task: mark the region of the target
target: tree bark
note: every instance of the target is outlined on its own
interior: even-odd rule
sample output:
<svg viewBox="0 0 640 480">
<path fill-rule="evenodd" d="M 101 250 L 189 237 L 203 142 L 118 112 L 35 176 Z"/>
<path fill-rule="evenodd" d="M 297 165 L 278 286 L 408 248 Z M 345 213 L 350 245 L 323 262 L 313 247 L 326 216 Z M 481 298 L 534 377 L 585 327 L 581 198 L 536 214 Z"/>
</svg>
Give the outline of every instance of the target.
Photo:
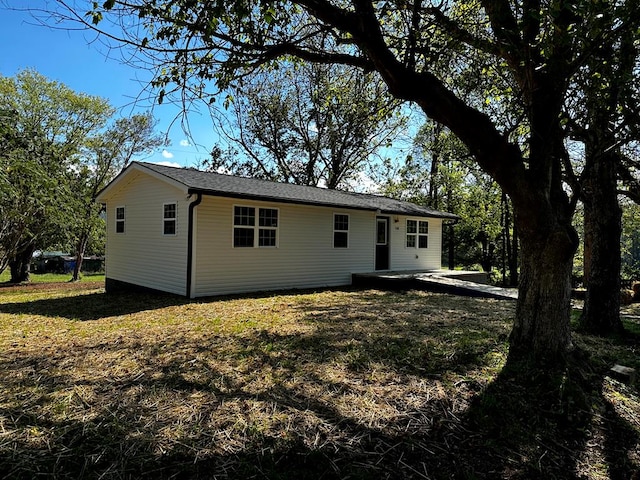
<svg viewBox="0 0 640 480">
<path fill-rule="evenodd" d="M 10 283 L 21 283 L 30 281 L 30 265 L 33 254 L 35 250 L 35 246 L 33 244 L 29 244 L 21 249 L 10 262 L 9 264 L 11 276 Z"/>
<path fill-rule="evenodd" d="M 75 263 L 71 281 L 75 282 L 80 280 L 80 273 L 84 257 L 84 253 L 88 242 L 88 235 L 82 235 L 79 239 L 76 246 L 75 259 Z"/>
<path fill-rule="evenodd" d="M 455 234 L 454 223 L 450 222 L 448 225 L 448 270 L 455 270 Z M 449 184 L 447 187 L 447 203 L 449 211 L 453 211 L 452 193 L 452 189 Z"/>
<path fill-rule="evenodd" d="M 587 156 L 583 186 L 584 224 L 584 265 L 586 293 L 583 312 L 580 318 L 580 329 L 591 334 L 604 335 L 620 332 L 624 330 L 619 314 L 620 306 L 620 273 L 621 261 L 620 238 L 622 231 L 621 217 L 622 213 L 618 203 L 617 192 L 616 161 L 613 155 L 600 155 L 589 151 L 587 146 Z"/>
<path fill-rule="evenodd" d="M 515 322 L 510 338 L 509 359 L 531 359 L 537 364 L 557 365 L 562 363 L 573 348 L 571 337 L 569 320 L 571 304 L 571 276 L 573 256 L 577 245 L 577 237 L 569 222 L 549 225 L 546 232 L 541 232 L 533 238 L 523 237 L 521 244 L 522 257 L 519 290 Z"/>
<path fill-rule="evenodd" d="M 518 260 L 519 256 L 518 238 L 517 221 L 514 215 L 513 222 L 513 232 L 510 243 L 511 247 L 509 251 L 509 270 L 510 274 L 509 279 L 509 286 L 518 286 L 519 280 L 519 274 L 518 270 L 519 264 Z"/>
</svg>

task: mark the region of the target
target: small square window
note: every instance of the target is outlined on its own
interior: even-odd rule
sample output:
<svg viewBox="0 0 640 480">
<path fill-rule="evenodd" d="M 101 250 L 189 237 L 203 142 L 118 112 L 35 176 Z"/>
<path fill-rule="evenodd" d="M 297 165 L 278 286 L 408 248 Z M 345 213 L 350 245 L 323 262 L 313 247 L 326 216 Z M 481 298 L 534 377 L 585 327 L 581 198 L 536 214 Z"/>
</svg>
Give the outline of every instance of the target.
<svg viewBox="0 0 640 480">
<path fill-rule="evenodd" d="M 269 209 L 259 208 L 259 227 L 278 227 L 278 209 Z"/>
<path fill-rule="evenodd" d="M 239 226 L 255 226 L 255 208 L 251 207 L 247 207 L 236 206 L 234 209 L 234 225 Z"/>
<path fill-rule="evenodd" d="M 255 230 L 252 228 L 234 228 L 234 247 L 254 247 L 254 234 Z"/>
<path fill-rule="evenodd" d="M 349 227 L 349 216 L 347 215 L 336 214 L 334 218 L 334 230 L 348 231 Z"/>
<path fill-rule="evenodd" d="M 163 227 L 163 231 L 164 235 L 175 235 L 176 233 L 176 224 L 175 220 L 165 220 L 164 223 Z"/>
<path fill-rule="evenodd" d="M 346 232 L 340 232 L 336 231 L 335 233 L 334 231 L 334 248 L 347 248 L 348 246 L 348 233 Z"/>
<path fill-rule="evenodd" d="M 260 229 L 259 231 L 258 246 L 263 247 L 276 247 L 276 229 Z"/>
</svg>

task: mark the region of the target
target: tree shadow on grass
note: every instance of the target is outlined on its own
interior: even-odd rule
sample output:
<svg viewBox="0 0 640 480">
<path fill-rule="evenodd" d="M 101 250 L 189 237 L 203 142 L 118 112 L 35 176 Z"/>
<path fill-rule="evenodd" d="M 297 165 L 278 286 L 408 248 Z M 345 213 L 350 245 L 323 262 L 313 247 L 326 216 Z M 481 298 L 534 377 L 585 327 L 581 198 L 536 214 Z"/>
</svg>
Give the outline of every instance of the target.
<svg viewBox="0 0 640 480">
<path fill-rule="evenodd" d="M 638 433 L 601 393 L 603 369 L 584 357 L 561 372 L 524 374 L 516 368 L 506 369 L 483 384 L 476 373 L 490 367 L 491 353 L 499 349 L 501 328 L 485 319 L 473 323 L 470 319 L 484 315 L 478 309 L 497 310 L 504 304 L 469 301 L 455 297 L 446 298 L 449 320 L 417 316 L 414 307 L 435 315 L 444 305 L 427 306 L 424 297 L 360 292 L 362 302 L 342 308 L 311 301 L 294 304 L 312 329 L 290 334 L 261 328 L 226 335 L 167 332 L 165 339 L 124 337 L 116 343 L 77 339 L 69 351 L 33 348 L 0 353 L 0 478 L 138 478 L 401 479 L 554 479 L 599 478 L 586 476 L 585 464 L 602 462 L 602 478 L 629 479 L 638 465 L 628 451 L 638 452 Z"/>
<path fill-rule="evenodd" d="M 43 299 L 23 302 L 0 304 L 0 313 L 19 315 L 20 314 L 45 316 L 55 318 L 59 317 L 71 320 L 85 321 L 98 320 L 102 318 L 131 314 L 143 311 L 163 308 L 187 303 L 186 299 L 176 296 L 161 294 L 107 294 L 101 292 L 64 297 Z"/>
<path fill-rule="evenodd" d="M 206 303 L 237 299 L 250 298 L 256 299 L 270 297 L 276 295 L 299 294 L 309 293 L 311 290 L 295 290 L 297 291 L 265 292 L 209 297 L 203 297 L 193 300 L 177 295 L 160 292 L 131 292 L 105 293 L 104 291 L 72 295 L 20 302 L 0 303 L 0 313 L 18 315 L 23 314 L 82 321 L 98 320 L 104 318 L 181 305 L 192 303 Z M 78 284 L 78 288 L 83 288 L 83 284 Z"/>
<path fill-rule="evenodd" d="M 0 446 L 0 472 L 7 478 L 96 478 L 117 479 L 132 478 L 189 479 L 228 478 L 310 479 L 375 478 L 398 479 L 571 479 L 592 478 L 631 479 L 636 465 L 629 460 L 628 451 L 638 447 L 637 432 L 591 390 L 589 399 L 558 389 L 557 378 L 541 376 L 523 383 L 507 371 L 499 375 L 460 416 L 445 399 L 425 400 L 418 411 L 407 412 L 383 428 L 372 426 L 364 419 L 345 414 L 344 410 L 307 390 L 288 386 L 285 381 L 256 393 L 243 382 L 214 383 L 224 372 L 209 369 L 210 381 L 190 381 L 183 362 L 170 362 L 157 372 L 109 384 L 88 382 L 85 386 L 115 390 L 97 405 L 70 379 L 50 377 L 40 372 L 21 400 L 24 404 L 3 402 L 0 413 L 9 441 Z M 584 458 L 588 442 L 601 442 L 602 477 L 588 476 L 580 467 L 594 459 Z M 29 408 L 53 401 L 62 384 L 66 387 L 67 404 L 50 409 Z M 324 378 L 309 376 L 309 386 L 332 390 L 343 387 Z M 594 412 L 601 418 L 602 438 L 594 434 Z M 420 428 L 411 425 L 409 413 L 424 420 Z M 63 419 L 60 410 L 74 409 L 76 414 Z M 32 364 L 46 363 L 46 359 L 30 358 Z M 598 402 L 585 409 L 586 400 Z"/>
</svg>

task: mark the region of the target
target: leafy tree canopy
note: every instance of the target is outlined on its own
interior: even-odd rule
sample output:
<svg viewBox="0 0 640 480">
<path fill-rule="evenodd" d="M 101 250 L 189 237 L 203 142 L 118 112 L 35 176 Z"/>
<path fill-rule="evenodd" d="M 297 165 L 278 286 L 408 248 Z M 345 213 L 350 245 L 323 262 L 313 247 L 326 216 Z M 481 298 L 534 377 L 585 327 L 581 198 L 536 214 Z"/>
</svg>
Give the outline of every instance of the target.
<svg viewBox="0 0 640 480">
<path fill-rule="evenodd" d="M 233 89 L 232 120 L 230 127 L 222 125 L 233 145 L 239 147 L 241 154 L 217 155 L 215 149 L 210 168 L 227 171 L 242 175 L 305 185 L 322 185 L 330 188 L 345 187 L 369 164 L 378 160 L 380 149 L 390 145 L 400 132 L 407 119 L 399 114 L 398 102 L 389 97 L 383 84 L 371 74 L 364 74 L 352 68 L 339 65 L 288 64 L 276 70 L 270 69 L 257 73 L 249 79 L 244 79 L 241 86 Z"/>
</svg>

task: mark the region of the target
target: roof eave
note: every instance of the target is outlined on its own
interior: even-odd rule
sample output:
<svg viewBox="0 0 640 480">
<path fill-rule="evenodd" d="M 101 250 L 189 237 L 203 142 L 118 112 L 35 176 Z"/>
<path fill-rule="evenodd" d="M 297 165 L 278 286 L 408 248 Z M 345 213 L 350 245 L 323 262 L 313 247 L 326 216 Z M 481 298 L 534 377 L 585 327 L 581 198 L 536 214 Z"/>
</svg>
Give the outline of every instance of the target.
<svg viewBox="0 0 640 480">
<path fill-rule="evenodd" d="M 316 202 L 293 199 L 288 199 L 279 197 L 263 195 L 256 195 L 248 193 L 238 193 L 197 188 L 188 188 L 188 195 L 199 194 L 210 196 L 231 198 L 245 200 L 263 201 L 268 202 L 313 206 L 350 210 L 354 210 L 376 212 L 387 215 L 398 215 L 429 218 L 433 218 L 457 220 L 461 218 L 456 215 L 439 212 L 427 213 L 399 211 L 393 210 L 383 210 L 373 207 L 357 206 L 326 202 Z"/>
</svg>

